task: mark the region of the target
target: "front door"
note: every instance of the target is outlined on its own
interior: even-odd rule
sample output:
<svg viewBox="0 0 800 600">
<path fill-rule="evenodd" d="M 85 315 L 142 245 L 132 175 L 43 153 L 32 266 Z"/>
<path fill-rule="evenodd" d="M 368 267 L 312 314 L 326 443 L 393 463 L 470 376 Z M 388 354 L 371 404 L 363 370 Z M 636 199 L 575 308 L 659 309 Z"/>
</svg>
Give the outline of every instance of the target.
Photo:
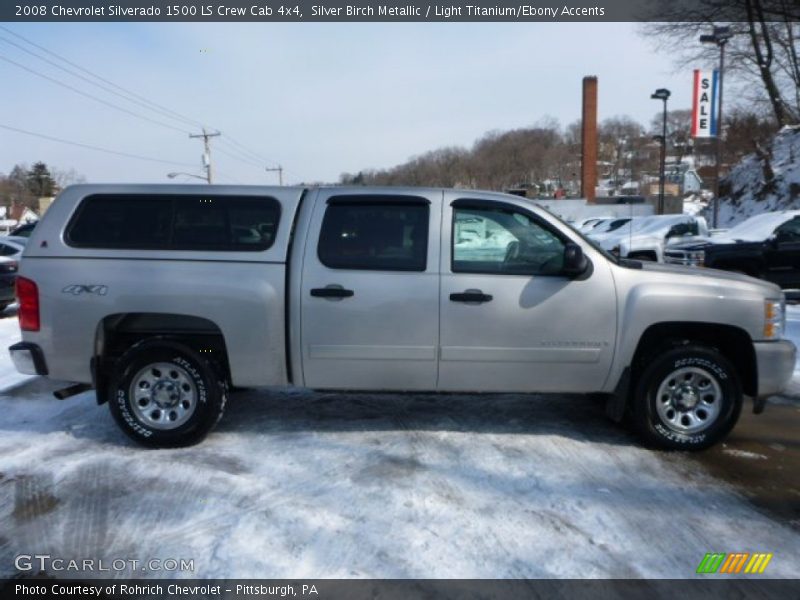
<svg viewBox="0 0 800 600">
<path fill-rule="evenodd" d="M 601 390 L 608 374 L 613 354 L 617 319 L 615 286 L 608 262 L 583 241 L 582 245 L 593 264 L 584 276 L 568 277 L 561 272 L 565 243 L 571 240 L 523 200 L 518 202 L 487 198 L 475 193 L 447 192 L 444 199 L 442 244 L 441 337 L 439 389 L 447 391 L 510 391 L 533 392 L 564 391 L 581 392 Z"/>
<path fill-rule="evenodd" d="M 432 390 L 436 389 L 439 330 L 438 298 L 439 286 L 439 232 L 441 220 L 441 192 L 385 193 L 321 189 L 317 195 L 305 248 L 301 292 L 301 332 L 304 385 L 312 388 L 390 390 Z"/>
<path fill-rule="evenodd" d="M 765 250 L 765 259 L 767 272 L 765 275 L 768 280 L 772 281 L 785 288 L 795 288 L 800 287 L 800 217 L 795 217 L 777 228 L 771 239 L 767 241 L 767 246 Z"/>
</svg>

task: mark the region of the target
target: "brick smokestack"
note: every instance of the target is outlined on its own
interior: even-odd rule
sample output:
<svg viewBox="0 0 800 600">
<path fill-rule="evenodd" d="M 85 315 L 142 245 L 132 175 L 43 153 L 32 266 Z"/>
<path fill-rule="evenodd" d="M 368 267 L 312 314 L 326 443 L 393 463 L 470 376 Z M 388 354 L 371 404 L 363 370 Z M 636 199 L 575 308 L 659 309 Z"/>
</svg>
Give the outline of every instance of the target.
<svg viewBox="0 0 800 600">
<path fill-rule="evenodd" d="M 581 135 L 582 139 L 581 170 L 581 197 L 586 198 L 588 203 L 594 203 L 597 180 L 597 163 L 598 147 L 597 124 L 597 96 L 598 82 L 596 76 L 588 76 L 583 78 L 582 121 Z"/>
</svg>

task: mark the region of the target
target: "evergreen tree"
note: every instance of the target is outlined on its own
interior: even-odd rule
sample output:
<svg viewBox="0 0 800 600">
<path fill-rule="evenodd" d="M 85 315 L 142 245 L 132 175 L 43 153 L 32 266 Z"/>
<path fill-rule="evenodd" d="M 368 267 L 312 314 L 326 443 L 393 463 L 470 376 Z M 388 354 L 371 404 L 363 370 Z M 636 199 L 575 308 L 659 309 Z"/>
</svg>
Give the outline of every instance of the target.
<svg viewBox="0 0 800 600">
<path fill-rule="evenodd" d="M 54 195 L 55 182 L 46 164 L 42 162 L 36 162 L 27 173 L 27 186 L 30 193 L 36 197 L 45 197 Z"/>
</svg>

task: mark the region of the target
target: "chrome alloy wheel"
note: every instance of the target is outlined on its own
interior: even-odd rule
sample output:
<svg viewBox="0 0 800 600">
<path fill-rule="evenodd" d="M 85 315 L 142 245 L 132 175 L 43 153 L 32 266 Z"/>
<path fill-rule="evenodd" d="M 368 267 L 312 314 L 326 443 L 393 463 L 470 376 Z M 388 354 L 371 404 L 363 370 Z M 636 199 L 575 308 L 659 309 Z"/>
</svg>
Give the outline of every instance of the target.
<svg viewBox="0 0 800 600">
<path fill-rule="evenodd" d="M 192 416 L 197 406 L 197 389 L 187 371 L 172 363 L 160 362 L 148 365 L 139 371 L 132 380 L 130 388 L 131 407 L 137 419 L 144 424 L 155 429 L 168 430 L 180 427 Z"/>
<path fill-rule="evenodd" d="M 713 424 L 720 413 L 723 397 L 721 388 L 715 376 L 705 369 L 696 367 L 684 367 L 675 370 L 664 378 L 658 389 L 656 397 L 656 406 L 658 414 L 664 424 L 675 432 L 684 434 L 695 433 L 705 430 Z"/>
</svg>

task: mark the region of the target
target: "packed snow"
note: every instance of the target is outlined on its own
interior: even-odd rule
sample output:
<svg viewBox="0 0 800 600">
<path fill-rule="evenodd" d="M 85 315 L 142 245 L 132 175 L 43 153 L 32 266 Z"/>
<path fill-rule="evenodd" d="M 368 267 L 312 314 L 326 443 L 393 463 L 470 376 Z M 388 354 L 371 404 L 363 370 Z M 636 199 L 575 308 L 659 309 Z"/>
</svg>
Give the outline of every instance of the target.
<svg viewBox="0 0 800 600">
<path fill-rule="evenodd" d="M 706 551 L 768 551 L 774 553 L 769 577 L 800 577 L 800 535 L 756 509 L 728 485 L 713 478 L 685 454 L 645 450 L 625 430 L 606 421 L 601 405 L 586 397 L 502 395 L 498 396 L 313 393 L 298 389 L 243 393 L 232 397 L 226 417 L 204 443 L 189 449 L 145 450 L 128 441 L 115 426 L 106 407 L 98 407 L 91 392 L 57 402 L 50 393 L 60 384 L 15 374 L 4 352 L 0 352 L 0 577 L 14 575 L 13 556 L 25 552 L 68 558 L 194 560 L 194 572 L 120 572 L 113 575 L 174 577 L 459 578 L 643 577 L 690 578 Z M 15 317 L 0 319 L 0 347 L 19 339 Z M 789 332 L 800 339 L 800 309 L 791 308 Z"/>
</svg>

